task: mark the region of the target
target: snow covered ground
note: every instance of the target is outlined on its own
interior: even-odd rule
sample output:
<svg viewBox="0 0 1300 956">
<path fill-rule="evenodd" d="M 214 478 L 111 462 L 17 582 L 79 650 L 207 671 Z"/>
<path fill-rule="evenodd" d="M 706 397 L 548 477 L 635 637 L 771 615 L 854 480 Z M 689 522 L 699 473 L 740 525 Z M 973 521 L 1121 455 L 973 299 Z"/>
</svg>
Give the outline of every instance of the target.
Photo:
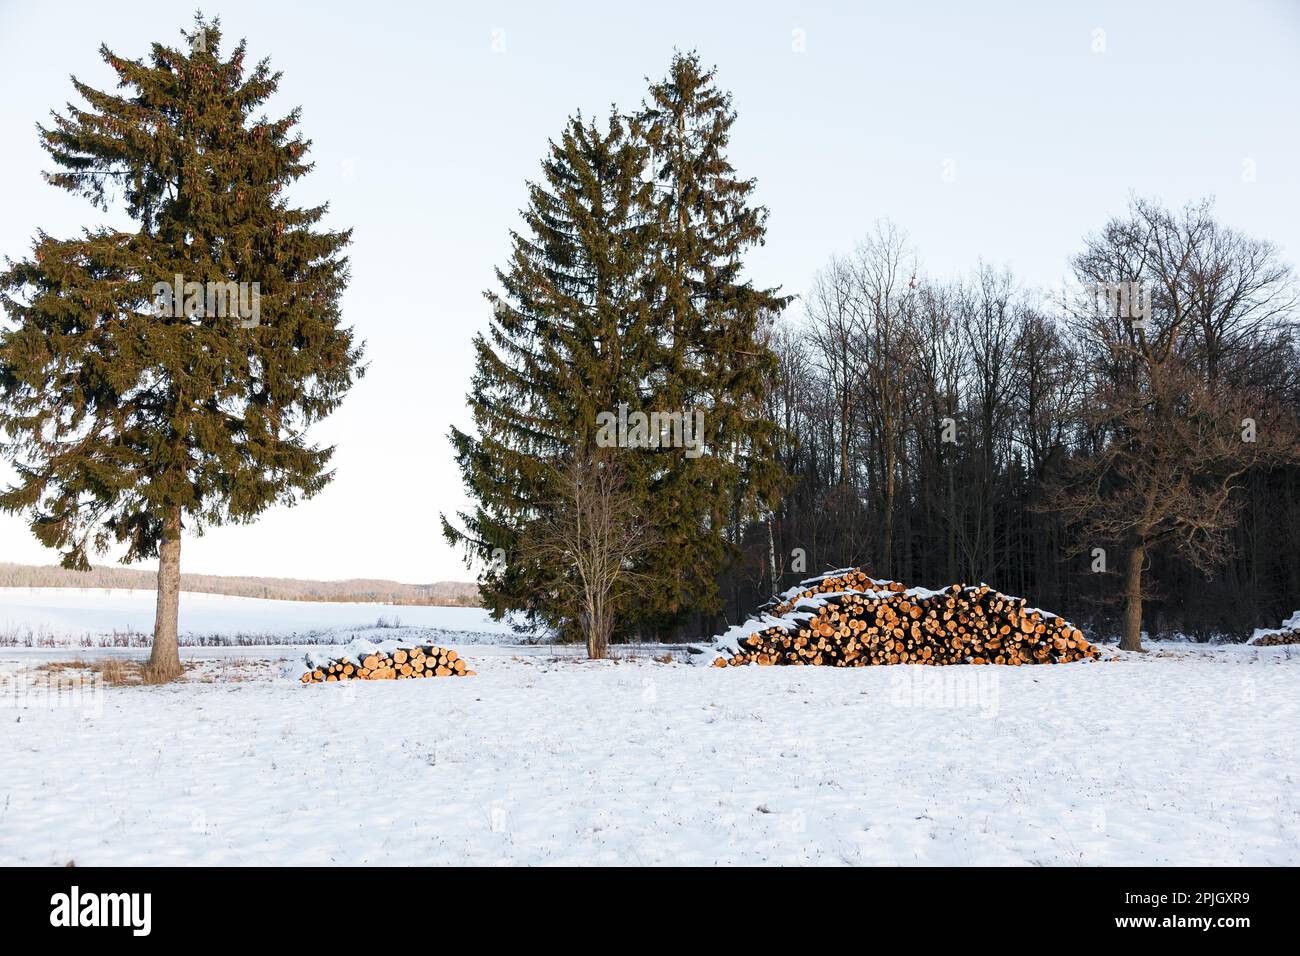
<svg viewBox="0 0 1300 956">
<path fill-rule="evenodd" d="M 379 622 L 473 635 L 476 643 L 523 640 L 506 621 L 493 621 L 486 610 L 479 608 L 269 600 L 214 594 L 181 592 L 179 626 L 182 643 L 225 639 L 235 643 L 266 643 L 269 638 L 291 643 L 347 641 L 356 628 L 371 628 Z M 120 643 L 125 634 L 147 635 L 152 632 L 155 612 L 155 591 L 149 590 L 53 588 L 0 588 L 0 644 L 93 646 Z"/>
<path fill-rule="evenodd" d="M 302 685 L 288 677 L 303 649 L 229 648 L 186 650 L 196 665 L 183 685 L 98 688 L 77 697 L 42 689 L 41 663 L 104 651 L 0 650 L 0 864 L 563 864 L 1300 864 L 1300 647 L 1173 646 L 1112 661 L 1036 667 L 700 668 L 650 659 L 591 663 L 544 648 L 455 645 L 480 673 L 476 678 Z"/>
</svg>

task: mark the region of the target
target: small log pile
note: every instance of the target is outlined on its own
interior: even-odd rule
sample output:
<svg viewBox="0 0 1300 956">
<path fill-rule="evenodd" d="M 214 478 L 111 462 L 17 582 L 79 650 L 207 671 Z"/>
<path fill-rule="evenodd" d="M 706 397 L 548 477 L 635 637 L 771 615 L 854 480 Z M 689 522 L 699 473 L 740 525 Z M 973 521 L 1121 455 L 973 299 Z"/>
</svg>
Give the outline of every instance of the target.
<svg viewBox="0 0 1300 956">
<path fill-rule="evenodd" d="M 765 616 L 759 629 L 739 639 L 734 653 L 713 660 L 713 666 L 766 665 L 811 665 L 853 667 L 892 664 L 997 664 L 1014 665 L 1060 663 L 1099 658 L 1099 651 L 1072 625 L 1056 616 L 1027 607 L 1024 599 L 1006 596 L 985 585 L 972 586 L 954 585 L 941 591 L 910 590 L 896 582 L 877 582 L 859 570 L 836 572 L 789 592 L 774 609 L 777 617 Z"/>
<path fill-rule="evenodd" d="M 346 655 L 320 665 L 302 674 L 301 683 L 306 684 L 316 682 L 332 682 L 358 679 L 369 680 L 384 680 L 429 677 L 464 677 L 477 675 L 454 650 L 430 645 L 405 648 L 399 647 L 390 651 L 377 650 L 363 654 L 356 658 Z"/>
<path fill-rule="evenodd" d="M 1281 627 L 1275 630 L 1257 632 L 1256 636 L 1249 642 L 1253 646 L 1272 646 L 1300 644 L 1300 610 L 1290 618 L 1282 623 Z"/>
<path fill-rule="evenodd" d="M 1251 642 L 1252 646 L 1270 646 L 1300 644 L 1300 631 L 1283 631 L 1262 635 Z"/>
</svg>

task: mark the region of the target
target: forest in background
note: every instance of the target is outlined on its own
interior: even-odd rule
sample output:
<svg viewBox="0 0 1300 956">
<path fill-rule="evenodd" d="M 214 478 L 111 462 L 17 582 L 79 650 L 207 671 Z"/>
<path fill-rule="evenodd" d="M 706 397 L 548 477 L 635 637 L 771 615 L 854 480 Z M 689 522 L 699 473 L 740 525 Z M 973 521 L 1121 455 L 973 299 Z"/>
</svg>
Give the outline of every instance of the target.
<svg viewBox="0 0 1300 956">
<path fill-rule="evenodd" d="M 805 575 L 797 570 L 801 551 L 809 573 L 831 566 L 864 565 L 879 576 L 927 586 L 984 581 L 1109 635 L 1119 631 L 1132 528 L 1116 515 L 1148 492 L 1166 514 L 1141 556 L 1142 628 L 1150 634 L 1245 638 L 1256 627 L 1273 627 L 1300 606 L 1300 469 L 1294 459 L 1295 421 L 1300 417 L 1295 290 L 1290 266 L 1270 242 L 1243 235 L 1215 219 L 1209 200 L 1171 211 L 1155 201 L 1137 200 L 1081 243 L 1070 282 L 1049 293 L 1020 285 L 1011 272 L 980 263 L 969 276 L 946 280 L 929 278 L 901 228 L 882 222 L 856 249 L 830 260 L 790 316 L 768 326 L 769 343 L 781 361 L 768 412 L 782 427 L 781 461 L 791 484 L 768 521 L 747 526 L 740 569 L 728 578 L 731 616 Z M 1232 435 L 1248 418 L 1252 428 L 1266 420 L 1284 455 L 1246 456 L 1178 432 L 1192 420 Z M 1136 276 L 1146 287 L 1145 316 L 1122 317 L 1114 302 L 1097 301 L 1097 287 Z M 1132 454 L 1129 472 L 1097 464 L 1117 449 Z M 1093 487 L 1082 495 L 1069 482 L 1091 467 Z M 1224 485 L 1223 500 L 1204 496 Z M 1237 443 L 1253 451 L 1252 434 Z"/>
</svg>

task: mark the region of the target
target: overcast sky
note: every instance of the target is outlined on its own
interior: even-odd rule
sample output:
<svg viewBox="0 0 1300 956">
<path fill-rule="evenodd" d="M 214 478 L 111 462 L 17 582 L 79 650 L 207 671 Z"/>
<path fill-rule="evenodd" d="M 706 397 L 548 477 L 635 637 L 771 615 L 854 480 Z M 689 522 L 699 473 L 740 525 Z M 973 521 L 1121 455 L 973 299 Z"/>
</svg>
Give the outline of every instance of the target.
<svg viewBox="0 0 1300 956">
<path fill-rule="evenodd" d="M 330 202 L 332 225 L 356 229 L 344 316 L 368 342 L 369 374 L 314 437 L 337 446 L 335 481 L 314 500 L 269 512 L 253 525 L 215 529 L 183 545 L 183 571 L 330 578 L 373 576 L 416 582 L 472 576 L 438 533 L 438 513 L 465 506 L 446 436 L 450 424 L 468 425 L 464 402 L 472 363 L 470 336 L 488 322 L 484 299 L 547 143 L 574 110 L 597 114 L 638 103 L 648 77 L 662 76 L 674 48 L 697 49 L 734 96 L 733 164 L 758 180 L 758 200 L 770 208 L 768 242 L 749 258 L 754 280 L 799 294 L 829 255 L 848 249 L 881 217 L 906 229 L 928 272 L 943 276 L 971 270 L 981 258 L 1036 284 L 1058 283 L 1082 238 L 1139 193 L 1175 204 L 1213 194 L 1221 220 L 1281 245 L 1288 261 L 1300 262 L 1300 2 L 1054 4 L 670 2 L 640 3 L 280 3 L 227 1 L 204 9 L 221 17 L 228 39 L 246 36 L 252 57 L 269 56 L 284 75 L 275 113 L 299 104 L 317 168 L 294 189 L 299 203 Z M 33 126 L 73 96 L 68 74 L 102 87 L 112 76 L 95 52 L 102 41 L 124 56 L 143 56 L 151 40 L 175 41 L 197 3 L 0 1 L 0 181 L 3 185 L 0 256 L 24 256 L 38 227 L 63 237 L 86 225 L 116 221 L 39 179 L 47 164 Z M 53 563 L 18 518 L 0 515 L 0 560 Z"/>
</svg>

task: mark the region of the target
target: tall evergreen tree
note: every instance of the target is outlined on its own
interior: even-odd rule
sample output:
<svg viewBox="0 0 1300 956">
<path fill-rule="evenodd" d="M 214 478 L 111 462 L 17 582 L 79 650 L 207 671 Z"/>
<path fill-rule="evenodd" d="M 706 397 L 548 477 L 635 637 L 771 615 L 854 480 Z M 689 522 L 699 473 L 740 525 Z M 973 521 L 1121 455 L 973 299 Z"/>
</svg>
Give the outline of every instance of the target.
<svg viewBox="0 0 1300 956">
<path fill-rule="evenodd" d="M 739 178 L 726 155 L 735 115 L 730 94 L 717 88 L 714 69 L 703 69 L 696 53 L 674 55 L 667 77 L 651 86 L 635 125 L 652 155 L 654 244 L 651 268 L 660 345 L 651 390 L 658 408 L 702 410 L 708 437 L 704 454 L 694 458 L 681 448 L 662 449 L 651 500 L 657 537 L 645 569 L 655 588 L 645 609 L 667 624 L 692 611 L 711 613 L 719 609 L 718 575 L 735 552 L 746 522 L 762 516 L 774 504 L 784 479 L 777 457 L 777 426 L 763 412 L 778 362 L 760 334 L 762 324 L 778 315 L 790 300 L 775 289 L 757 289 L 743 277 L 744 253 L 765 240 L 767 209 L 750 204 L 756 181 Z"/>
<path fill-rule="evenodd" d="M 789 301 L 742 278 L 744 252 L 764 239 L 766 209 L 748 204 L 755 183 L 738 178 L 725 155 L 735 111 L 694 55 L 678 55 L 665 82 L 652 85 L 646 105 L 628 120 L 611 117 L 608 133 L 574 119 L 544 164 L 544 182 L 531 186 L 525 234 L 515 234 L 512 261 L 497 273 L 503 292 L 487 294 L 495 309 L 490 332 L 476 339 L 477 369 L 470 397 L 477 433 L 451 432 L 474 510 L 444 524 L 445 535 L 488 564 L 480 581 L 485 600 L 495 611 L 520 610 L 563 627 L 550 561 L 539 560 L 528 542 L 543 528 L 555 526 L 558 495 L 553 478 L 561 461 L 591 459 L 602 413 L 705 416 L 705 446 L 650 428 L 639 444 L 633 424 L 616 459 L 622 492 L 633 498 L 636 518 L 654 526 L 636 548 L 637 581 L 650 583 L 622 623 L 662 629 L 680 622 L 691 612 L 713 613 L 719 606 L 718 579 L 749 521 L 773 504 L 783 477 L 775 455 L 776 427 L 762 412 L 777 363 L 759 329 Z"/>
<path fill-rule="evenodd" d="M 468 400 L 475 424 L 474 434 L 453 429 L 450 435 L 474 509 L 442 522 L 446 538 L 486 564 L 479 583 L 486 604 L 496 612 L 522 610 L 532 618 L 576 634 L 576 625 L 556 596 L 554 561 L 529 546 L 545 527 L 554 527 L 565 493 L 556 483 L 568 464 L 592 461 L 597 442 L 597 416 L 624 403 L 640 409 L 640 389 L 655 351 L 645 280 L 644 150 L 633 141 L 624 122 L 615 114 L 603 130 L 580 116 L 571 120 L 543 163 L 541 182 L 530 184 L 523 232 L 512 232 L 513 250 L 507 267 L 496 270 L 501 291 L 484 293 L 494 309 L 488 334 L 475 337 L 476 367 Z M 628 455 L 619 468 L 633 490 L 646 483 L 634 470 L 646 460 Z"/>
<path fill-rule="evenodd" d="M 339 299 L 347 281 L 346 232 L 317 229 L 328 207 L 295 208 L 285 189 L 311 169 L 296 110 L 277 120 L 253 114 L 276 90 L 280 78 L 264 60 L 246 72 L 243 40 L 223 60 L 220 24 L 200 17 L 180 48 L 154 43 L 146 61 L 99 51 L 119 79 L 120 96 L 72 80 L 87 107 L 70 106 L 39 134 L 57 168 L 46 180 L 105 209 L 120 195 L 135 229 L 93 228 L 70 240 L 38 233 L 31 258 L 9 263 L 0 280 L 0 298 L 12 324 L 0 333 L 0 421 L 19 480 L 0 497 L 0 507 L 31 514 L 31 528 L 44 545 L 61 550 L 65 567 L 85 569 L 92 554 L 125 543 L 124 562 L 159 557 L 157 617 L 150 668 L 159 680 L 181 672 L 176 641 L 181 531 L 201 532 L 205 525 L 249 521 L 269 506 L 311 496 L 329 482 L 332 448 L 308 444 L 305 428 L 337 407 L 362 369 L 352 330 L 341 325 Z"/>
</svg>

